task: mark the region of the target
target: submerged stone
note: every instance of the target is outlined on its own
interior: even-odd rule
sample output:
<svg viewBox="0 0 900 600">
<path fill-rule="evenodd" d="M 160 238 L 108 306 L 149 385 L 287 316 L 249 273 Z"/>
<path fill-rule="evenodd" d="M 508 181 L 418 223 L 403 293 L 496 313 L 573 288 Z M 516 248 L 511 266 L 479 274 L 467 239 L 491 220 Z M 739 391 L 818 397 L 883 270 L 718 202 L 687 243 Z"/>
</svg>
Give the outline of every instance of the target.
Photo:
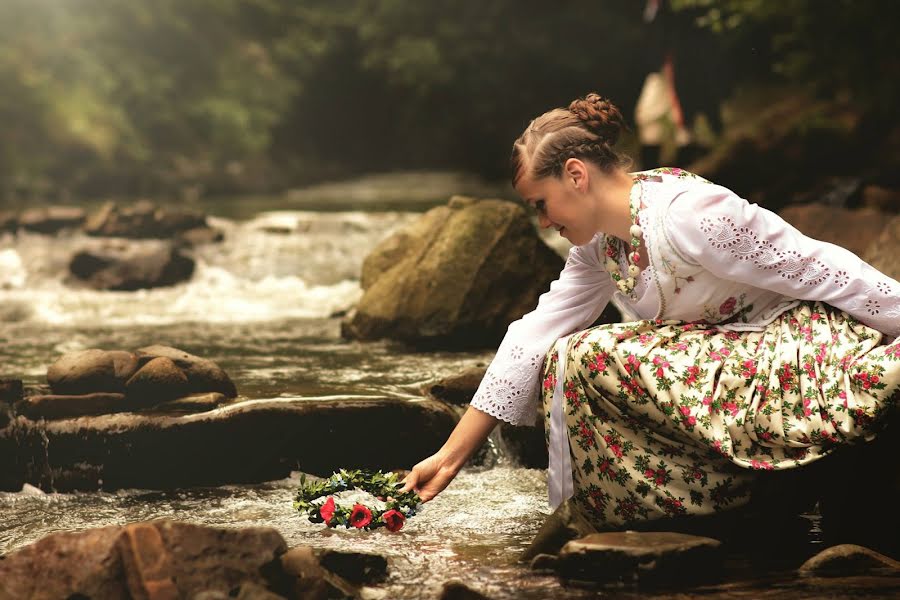
<svg viewBox="0 0 900 600">
<path fill-rule="evenodd" d="M 293 579 L 292 583 L 296 597 L 313 600 L 332 598 L 353 598 L 358 597 L 359 591 L 357 587 L 339 575 L 325 568 L 320 562 L 315 550 L 308 546 L 296 546 L 280 557 L 280 564 L 283 571 Z"/>
<path fill-rule="evenodd" d="M 457 580 L 453 580 L 445 583 L 442 588 L 442 592 L 440 596 L 440 600 L 490 600 L 490 597 L 474 589 L 463 582 Z"/>
</svg>

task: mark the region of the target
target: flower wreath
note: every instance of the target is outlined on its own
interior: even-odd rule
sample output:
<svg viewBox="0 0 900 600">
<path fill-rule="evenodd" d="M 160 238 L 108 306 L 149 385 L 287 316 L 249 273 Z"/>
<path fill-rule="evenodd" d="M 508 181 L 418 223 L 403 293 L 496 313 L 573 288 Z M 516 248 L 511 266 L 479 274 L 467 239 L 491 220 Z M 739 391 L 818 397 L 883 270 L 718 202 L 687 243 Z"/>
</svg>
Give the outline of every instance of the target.
<svg viewBox="0 0 900 600">
<path fill-rule="evenodd" d="M 310 522 L 317 523 L 323 522 L 329 527 L 342 526 L 348 528 L 352 526 L 358 529 L 374 529 L 382 526 L 393 532 L 401 529 L 407 518 L 415 515 L 420 500 L 416 492 L 401 492 L 397 489 L 402 485 L 395 473 L 374 472 L 361 470 L 349 471 L 342 469 L 327 479 L 308 483 L 305 475 L 301 476 L 300 486 L 293 506 L 302 514 L 306 514 Z M 384 509 L 377 509 L 358 503 L 349 508 L 336 504 L 333 494 L 352 489 L 362 489 L 387 504 Z M 328 496 L 323 503 L 315 500 Z"/>
</svg>

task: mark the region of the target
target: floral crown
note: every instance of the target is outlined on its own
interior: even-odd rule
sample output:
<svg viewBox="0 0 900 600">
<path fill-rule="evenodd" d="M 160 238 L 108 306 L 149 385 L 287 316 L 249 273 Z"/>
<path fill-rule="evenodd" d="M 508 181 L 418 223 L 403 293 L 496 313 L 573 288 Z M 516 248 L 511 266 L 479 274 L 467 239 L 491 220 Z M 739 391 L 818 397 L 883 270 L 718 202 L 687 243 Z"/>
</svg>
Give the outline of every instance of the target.
<svg viewBox="0 0 900 600">
<path fill-rule="evenodd" d="M 307 483 L 306 475 L 301 476 L 300 486 L 294 502 L 294 508 L 307 516 L 311 523 L 324 523 L 329 527 L 342 526 L 346 528 L 369 529 L 384 527 L 393 532 L 401 529 L 405 523 L 406 519 L 416 514 L 416 510 L 421 501 L 415 491 L 399 492 L 402 483 L 397 474 L 378 471 L 354 470 L 350 471 L 342 469 L 327 479 Z M 358 489 L 368 492 L 384 504 L 383 508 L 370 507 L 358 502 L 350 508 L 335 503 L 334 493 Z M 317 501 L 325 496 L 325 501 Z"/>
</svg>

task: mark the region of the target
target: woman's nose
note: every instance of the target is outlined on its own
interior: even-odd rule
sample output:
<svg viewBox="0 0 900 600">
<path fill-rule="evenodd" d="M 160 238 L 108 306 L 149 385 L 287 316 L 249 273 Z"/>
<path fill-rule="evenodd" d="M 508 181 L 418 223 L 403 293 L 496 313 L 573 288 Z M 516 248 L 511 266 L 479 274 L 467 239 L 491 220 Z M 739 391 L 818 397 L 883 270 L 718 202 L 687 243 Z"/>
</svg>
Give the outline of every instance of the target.
<svg viewBox="0 0 900 600">
<path fill-rule="evenodd" d="M 541 228 L 547 228 L 551 225 L 551 221 L 550 220 L 547 216 L 543 214 L 539 214 L 538 216 L 539 224 Z"/>
</svg>

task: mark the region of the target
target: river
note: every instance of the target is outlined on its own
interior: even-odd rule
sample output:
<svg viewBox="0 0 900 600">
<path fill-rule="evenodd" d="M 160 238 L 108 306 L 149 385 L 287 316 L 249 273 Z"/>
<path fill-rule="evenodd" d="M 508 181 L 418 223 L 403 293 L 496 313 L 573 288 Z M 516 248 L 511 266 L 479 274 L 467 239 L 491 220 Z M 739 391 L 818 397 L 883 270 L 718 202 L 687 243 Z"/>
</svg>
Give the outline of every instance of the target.
<svg viewBox="0 0 900 600">
<path fill-rule="evenodd" d="M 215 360 L 230 374 L 243 398 L 360 394 L 417 395 L 423 383 L 490 360 L 493 352 L 415 352 L 391 342 L 348 342 L 339 338 L 340 317 L 360 298 L 359 273 L 364 256 L 383 238 L 456 192 L 484 195 L 506 195 L 506 189 L 450 174 L 398 174 L 320 186 L 276 197 L 202 200 L 194 206 L 210 214 L 210 223 L 225 232 L 225 242 L 196 249 L 197 268 L 190 282 L 170 288 L 129 292 L 102 292 L 71 288 L 63 282 L 69 257 L 86 239 L 80 232 L 48 236 L 28 234 L 0 237 L 0 361 L 3 377 L 24 379 L 25 385 L 43 384 L 47 366 L 63 353 L 89 348 L 132 349 L 158 342 Z M 515 561 L 548 513 L 545 472 L 517 467 L 495 447 L 484 465 L 465 469 L 449 489 L 428 505 L 399 533 L 329 530 L 300 518 L 290 506 L 299 477 L 259 484 L 168 491 L 124 490 L 113 493 L 42 493 L 34 489 L 0 494 L 0 554 L 9 553 L 50 533 L 166 517 L 219 526 L 269 526 L 278 528 L 290 546 L 299 544 L 382 553 L 391 561 L 389 582 L 368 594 L 374 598 L 435 598 L 443 582 L 458 578 L 495 598 L 595 598 L 595 592 L 560 585 L 555 577 L 533 574 Z M 753 598 L 756 583 L 733 587 L 728 597 Z M 603 597 L 655 597 L 625 589 L 611 589 Z M 807 554 L 812 554 L 818 543 L 814 527 L 810 529 Z M 815 598 L 816 591 L 792 590 L 796 598 Z"/>
</svg>

